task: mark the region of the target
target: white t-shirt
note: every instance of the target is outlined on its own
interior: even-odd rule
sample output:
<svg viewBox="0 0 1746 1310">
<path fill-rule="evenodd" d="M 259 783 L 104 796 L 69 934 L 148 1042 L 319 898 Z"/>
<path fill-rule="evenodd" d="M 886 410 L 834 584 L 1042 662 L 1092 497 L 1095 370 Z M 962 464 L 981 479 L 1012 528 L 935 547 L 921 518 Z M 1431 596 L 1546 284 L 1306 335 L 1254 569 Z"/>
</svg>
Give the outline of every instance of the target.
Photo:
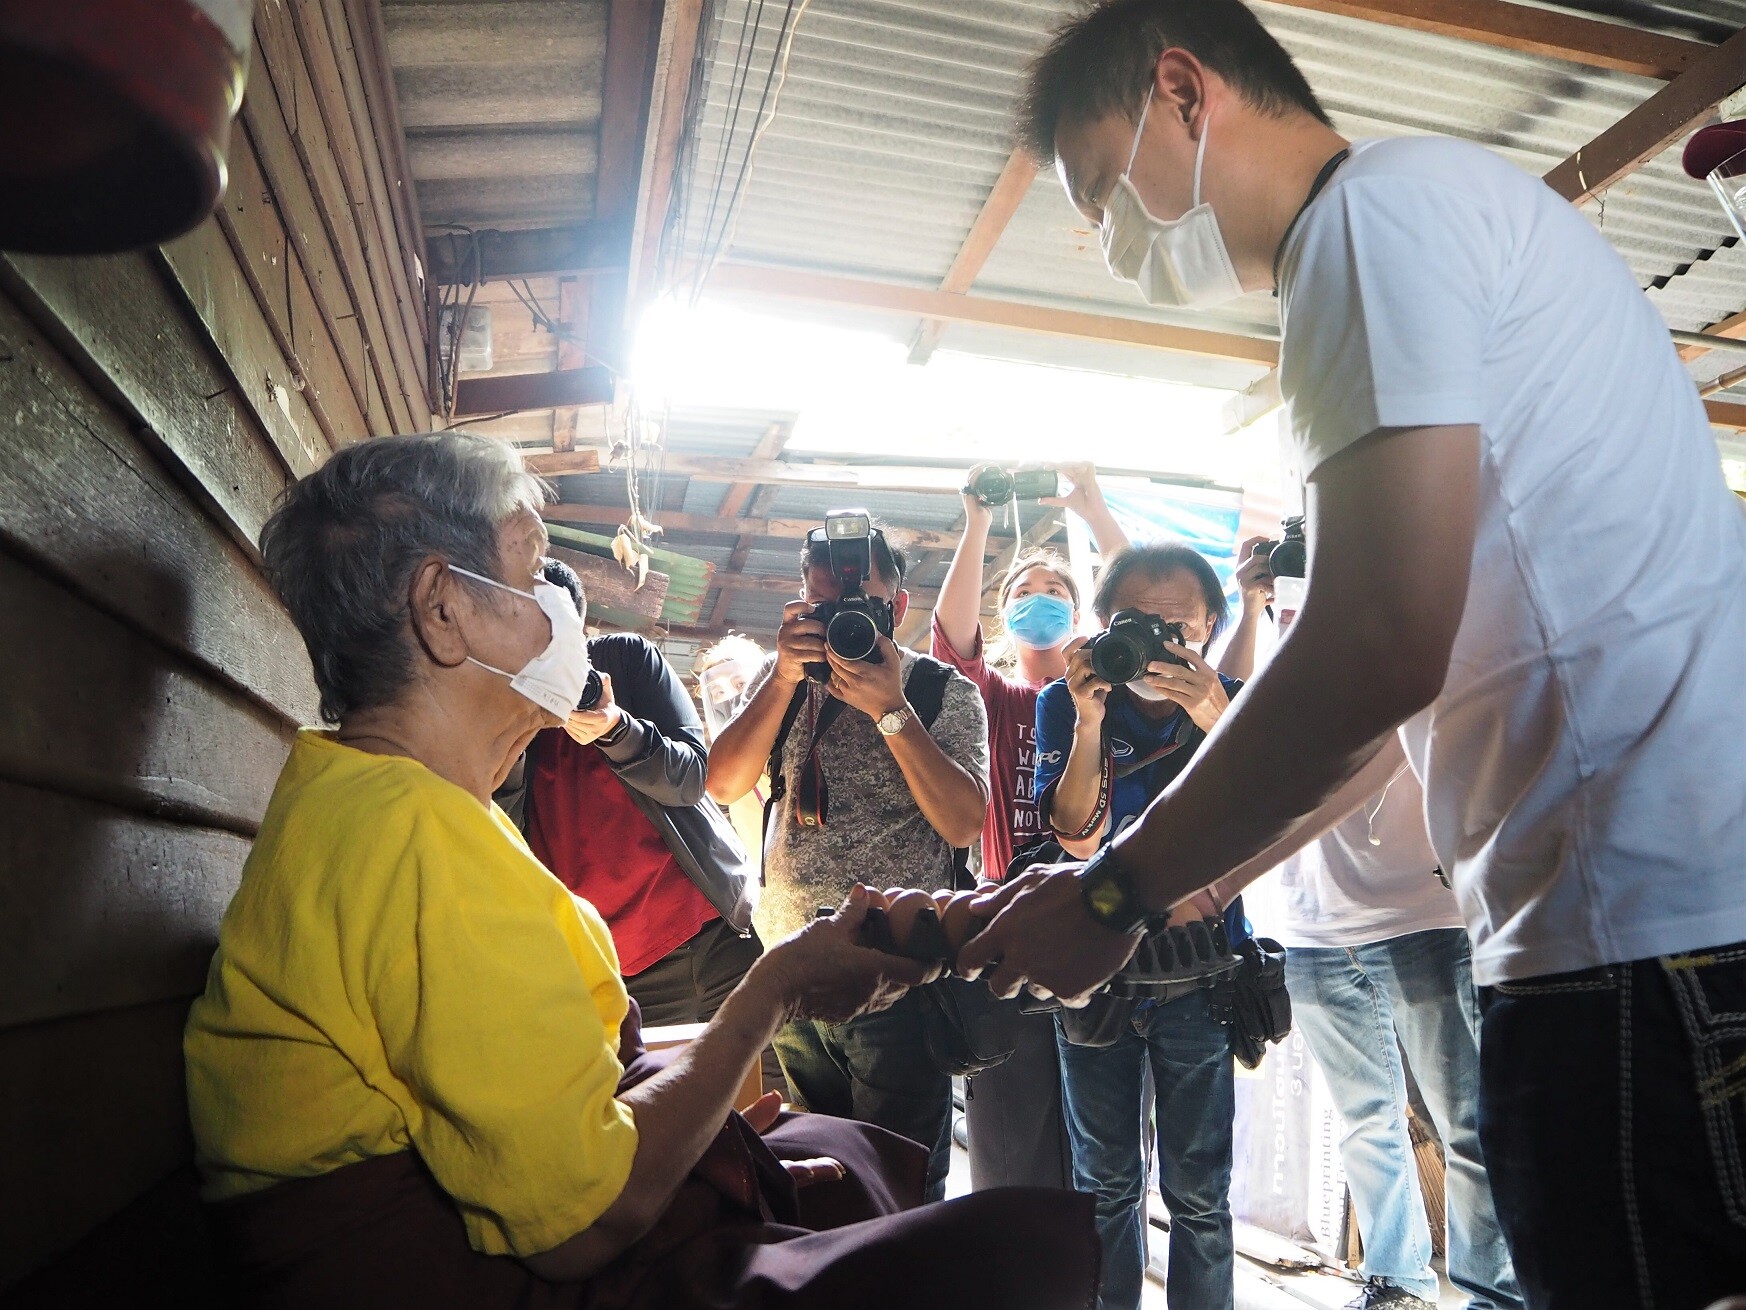
<svg viewBox="0 0 1746 1310">
<path fill-rule="evenodd" d="M 1481 439 L 1478 523 L 1466 605 L 1441 696 L 1400 730 L 1410 761 L 1426 787 L 1428 828 L 1473 940 L 1475 981 L 1490 984 L 1746 940 L 1746 521 L 1724 484 L 1705 412 L 1662 323 L 1624 263 L 1584 217 L 1542 183 L 1475 145 L 1435 138 L 1360 142 L 1292 233 L 1282 264 L 1282 386 L 1304 475 L 1378 427 L 1479 424 Z"/>
<path fill-rule="evenodd" d="M 1381 795 L 1370 799 L 1340 825 L 1284 863 L 1279 870 L 1281 912 L 1273 935 L 1287 947 L 1349 947 L 1384 941 L 1416 932 L 1464 927 L 1454 895 L 1438 876 L 1439 862 L 1427 838 L 1422 788 L 1405 765 Z"/>
</svg>

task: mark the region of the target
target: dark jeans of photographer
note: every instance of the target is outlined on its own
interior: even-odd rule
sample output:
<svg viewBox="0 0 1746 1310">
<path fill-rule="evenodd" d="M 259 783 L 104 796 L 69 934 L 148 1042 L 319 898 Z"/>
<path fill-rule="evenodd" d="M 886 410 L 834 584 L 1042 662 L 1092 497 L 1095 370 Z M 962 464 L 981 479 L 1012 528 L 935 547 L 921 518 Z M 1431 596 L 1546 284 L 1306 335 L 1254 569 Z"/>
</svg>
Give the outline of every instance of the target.
<svg viewBox="0 0 1746 1310">
<path fill-rule="evenodd" d="M 1498 1212 L 1530 1310 L 1574 1310 L 1600 1306 L 1698 1310 L 1725 1296 L 1746 1291 L 1746 985 L 1746 942 L 1707 950 L 1482 987 L 1480 1136 Z"/>
<path fill-rule="evenodd" d="M 775 1045 L 795 1103 L 812 1112 L 878 1125 L 927 1147 L 930 1153 L 925 1200 L 942 1200 L 950 1161 L 951 1083 L 930 1054 L 924 1028 L 922 997 L 912 991 L 889 1009 L 839 1025 L 804 1019 L 787 1025 L 776 1034 Z"/>
</svg>

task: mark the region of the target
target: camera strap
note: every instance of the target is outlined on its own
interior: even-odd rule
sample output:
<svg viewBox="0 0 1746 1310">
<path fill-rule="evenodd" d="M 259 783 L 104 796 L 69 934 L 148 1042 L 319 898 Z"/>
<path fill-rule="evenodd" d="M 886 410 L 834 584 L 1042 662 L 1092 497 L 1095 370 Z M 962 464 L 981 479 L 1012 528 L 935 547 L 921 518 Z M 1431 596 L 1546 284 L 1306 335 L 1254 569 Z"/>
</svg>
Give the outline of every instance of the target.
<svg viewBox="0 0 1746 1310">
<path fill-rule="evenodd" d="M 817 756 L 820 741 L 845 707 L 845 702 L 828 695 L 823 708 L 814 712 L 810 694 L 807 698 L 810 726 L 808 746 L 797 773 L 794 809 L 795 822 L 802 827 L 822 827 L 827 823 L 829 806 L 828 783 Z"/>
<path fill-rule="evenodd" d="M 1058 838 L 1063 841 L 1081 842 L 1091 839 L 1101 828 L 1110 810 L 1114 774 L 1113 757 L 1109 748 L 1106 730 L 1104 735 L 1097 796 L 1092 813 L 1085 825 L 1075 832 L 1065 832 L 1051 824 Z"/>
</svg>

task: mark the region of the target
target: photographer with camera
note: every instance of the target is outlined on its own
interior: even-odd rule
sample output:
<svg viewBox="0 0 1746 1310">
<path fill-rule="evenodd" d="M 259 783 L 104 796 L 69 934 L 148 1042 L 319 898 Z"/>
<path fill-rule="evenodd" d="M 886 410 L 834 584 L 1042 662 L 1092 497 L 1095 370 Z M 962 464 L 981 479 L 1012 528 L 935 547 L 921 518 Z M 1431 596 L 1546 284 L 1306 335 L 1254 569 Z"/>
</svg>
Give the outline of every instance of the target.
<svg viewBox="0 0 1746 1310">
<path fill-rule="evenodd" d="M 987 720 L 975 685 L 945 664 L 898 648 L 891 635 L 908 609 L 903 556 L 861 511 L 838 511 L 809 535 L 802 554 L 803 598 L 786 605 L 775 656 L 760 674 L 750 702 L 717 736 L 709 753 L 708 788 L 713 799 L 728 805 L 751 791 L 768 767 L 771 789 L 759 924 L 774 941 L 806 926 L 820 905 L 840 904 L 856 881 L 933 890 L 953 887 L 967 849 L 980 833 L 988 804 Z M 928 1196 L 942 1196 L 950 1149 L 950 1082 L 926 1049 L 920 998 L 910 994 L 887 1011 L 838 1024 L 802 1019 L 782 1029 L 775 1044 L 796 1102 L 814 1111 L 871 1122 L 931 1149 Z"/>
<path fill-rule="evenodd" d="M 1099 1310 L 1131 1310 L 1139 1304 L 1146 1262 L 1146 1074 L 1153 1082 L 1159 1186 L 1171 1214 L 1168 1301 L 1173 1310 L 1214 1310 L 1234 1304 L 1234 1242 L 1228 1195 L 1232 1168 L 1234 1089 L 1231 1036 L 1205 986 L 1187 986 L 1173 999 L 1133 1001 L 1099 997 L 1087 1009 L 1063 1012 L 1056 1023 L 1075 1186 L 1095 1195 L 1104 1260 Z M 1044 688 L 1038 701 L 1036 786 L 1039 811 L 1064 851 L 1085 858 L 1136 819 L 1183 769 L 1242 684 L 1215 671 L 1203 654 L 1229 617 L 1225 596 L 1213 568 L 1191 547 L 1174 543 L 1133 546 L 1107 565 L 1092 604 L 1106 632 L 1068 644 L 1066 677 Z M 1204 894 L 1196 907 L 1182 907 L 1171 921 L 1218 920 L 1221 908 Z M 1240 900 L 1222 912 L 1227 939 L 1234 944 L 1248 936 Z"/>
<path fill-rule="evenodd" d="M 1066 673 L 1065 647 L 1080 623 L 1080 592 L 1066 560 L 1051 551 L 1026 551 L 1013 560 L 1001 584 L 997 603 L 1005 636 L 999 664 L 1010 660 L 1011 672 L 990 665 L 980 618 L 984 560 L 996 502 L 1020 488 L 1006 486 L 1015 476 L 987 463 L 969 470 L 962 494 L 965 522 L 933 616 L 930 652 L 978 685 L 988 716 L 992 795 L 981 836 L 982 878 L 996 882 L 1004 878 L 1015 851 L 1042 839 L 1033 792 L 1036 706 L 1040 689 Z M 966 1103 L 972 1183 L 975 1188 L 1020 1185 L 1071 1187 L 1071 1158 L 1062 1114 L 1059 1064 L 1052 1018 L 1046 1014 L 1022 1015 L 1010 1007 L 998 1011 L 1012 1056 L 975 1076 L 967 1084 Z M 1057 472 L 1070 480 L 1070 489 L 1040 502 L 1067 507 L 1086 521 L 1106 561 L 1127 547 L 1127 539 L 1106 506 L 1091 463 L 1053 465 L 1031 490 L 1061 492 Z"/>
<path fill-rule="evenodd" d="M 752 925 L 746 885 L 753 872 L 739 839 L 704 790 L 707 758 L 694 705 L 658 648 L 639 634 L 611 633 L 588 640 L 589 679 L 580 703 L 563 725 L 538 732 L 493 797 L 522 831 L 533 853 L 571 891 L 589 900 L 607 921 L 628 990 L 648 1027 L 705 1022 L 712 1017 L 763 951 Z M 543 579 L 566 590 L 584 618 L 587 606 L 579 577 L 561 560 L 547 558 L 540 567 Z"/>
</svg>

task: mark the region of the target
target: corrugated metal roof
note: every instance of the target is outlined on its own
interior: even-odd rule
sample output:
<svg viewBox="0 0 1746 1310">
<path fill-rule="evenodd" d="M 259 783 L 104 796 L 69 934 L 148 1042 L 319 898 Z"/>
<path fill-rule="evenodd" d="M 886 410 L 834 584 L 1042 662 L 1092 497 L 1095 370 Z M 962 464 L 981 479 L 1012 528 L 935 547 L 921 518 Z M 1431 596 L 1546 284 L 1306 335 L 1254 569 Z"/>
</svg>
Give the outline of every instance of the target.
<svg viewBox="0 0 1746 1310">
<path fill-rule="evenodd" d="M 381 0 L 389 50 L 422 217 L 429 230 L 450 224 L 507 229 L 577 223 L 592 216 L 605 53 L 607 0 Z"/>
<path fill-rule="evenodd" d="M 949 7 L 898 0 L 814 0 L 798 28 L 780 107 L 758 147 L 725 257 L 925 287 L 939 284 L 1010 150 L 1011 114 L 1024 67 L 1070 4 L 961 0 Z M 1488 145 L 1528 170 L 1543 174 L 1662 86 L 1659 81 L 1261 1 L 1256 9 L 1298 61 L 1342 132 L 1354 136 L 1442 133 Z M 1730 231 L 1709 191 L 1680 170 L 1676 146 L 1587 208 L 1675 328 L 1699 328 L 1746 305 L 1746 282 L 1741 279 Z M 1258 294 L 1212 313 L 1184 316 L 1153 310 L 1106 274 L 1095 239 L 1047 171 L 1037 180 L 973 288 L 977 294 L 1262 335 L 1276 334 L 1275 302 Z M 774 24 L 768 15 L 736 133 L 730 134 L 735 46 L 751 4 L 727 0 L 720 6 L 685 229 L 689 250 L 703 250 L 711 190 L 730 192 L 747 141 L 763 72 L 774 54 Z M 1676 6 L 1621 3 L 1589 10 L 1644 26 L 1717 40 L 1746 22 L 1743 0 L 1686 0 Z M 947 346 L 1127 370 L 1135 352 L 1079 343 L 1043 343 L 998 330 L 956 325 L 947 333 Z M 1153 374 L 1226 387 L 1244 385 L 1259 370 L 1221 362 L 1165 357 Z M 710 237 L 721 237 L 723 199 Z"/>
</svg>

